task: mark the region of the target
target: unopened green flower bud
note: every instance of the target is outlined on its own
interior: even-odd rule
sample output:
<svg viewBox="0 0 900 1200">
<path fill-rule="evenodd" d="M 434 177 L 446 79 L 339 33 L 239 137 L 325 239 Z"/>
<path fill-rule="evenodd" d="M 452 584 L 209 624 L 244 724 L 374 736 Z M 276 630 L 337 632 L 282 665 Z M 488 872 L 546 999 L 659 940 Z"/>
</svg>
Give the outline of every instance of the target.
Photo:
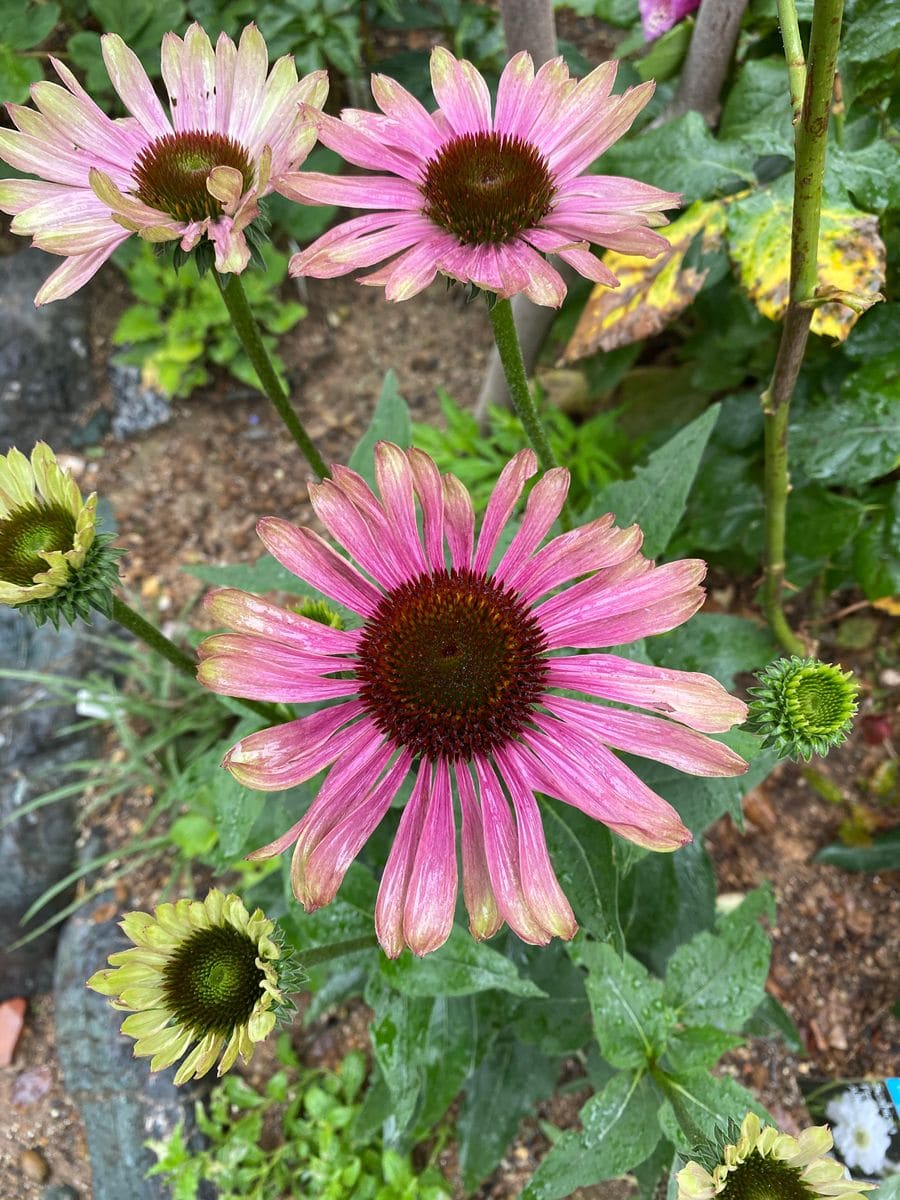
<svg viewBox="0 0 900 1200">
<path fill-rule="evenodd" d="M 30 460 L 15 448 L 0 458 L 0 603 L 20 608 L 39 625 L 49 620 L 58 628 L 61 618 L 70 624 L 77 618 L 88 620 L 94 608 L 109 616 L 113 589 L 119 580 L 116 562 L 121 552 L 109 546 L 111 535 L 97 534 L 96 493 L 84 500 L 72 476 L 61 468 L 52 450 L 43 442 L 35 444 Z"/>
<path fill-rule="evenodd" d="M 808 761 L 813 754 L 823 756 L 846 739 L 857 709 L 858 686 L 851 672 L 843 672 L 839 666 L 793 656 L 776 660 L 756 676 L 761 686 L 748 690 L 754 698 L 750 706 L 748 722 L 765 738 L 765 745 L 774 746 L 782 757 L 801 758 Z"/>
<path fill-rule="evenodd" d="M 344 623 L 340 614 L 325 601 L 317 598 L 308 597 L 292 607 L 298 614 L 319 623 L 339 630 L 344 628 Z"/>
</svg>

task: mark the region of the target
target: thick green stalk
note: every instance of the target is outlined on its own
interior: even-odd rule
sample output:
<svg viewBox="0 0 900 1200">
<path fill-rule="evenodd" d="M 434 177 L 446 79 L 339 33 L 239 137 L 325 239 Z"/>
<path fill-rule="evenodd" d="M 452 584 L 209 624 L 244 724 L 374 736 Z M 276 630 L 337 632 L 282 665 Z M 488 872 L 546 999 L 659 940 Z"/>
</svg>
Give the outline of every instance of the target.
<svg viewBox="0 0 900 1200">
<path fill-rule="evenodd" d="M 828 128 L 844 0 L 815 0 L 805 88 L 800 116 L 795 129 L 795 164 L 789 301 L 771 382 L 762 397 L 765 428 L 765 512 L 766 546 L 764 608 L 769 624 L 783 648 L 790 653 L 805 654 L 805 645 L 790 628 L 783 607 L 787 498 L 790 487 L 788 469 L 788 410 L 806 347 L 817 284 L 817 257 Z M 790 71 L 791 45 L 797 16 L 792 0 L 780 0 L 779 8 L 786 37 L 785 47 Z"/>
<path fill-rule="evenodd" d="M 272 403 L 305 458 L 320 479 L 329 477 L 330 472 L 294 410 L 280 382 L 251 309 L 239 275 L 235 274 L 222 275 L 214 270 L 215 277 L 235 330 L 248 357 L 258 376 L 262 390 Z"/>
<path fill-rule="evenodd" d="M 345 941 L 304 950 L 297 950 L 297 956 L 302 966 L 309 967 L 355 952 L 378 946 L 377 938 L 372 934 Z"/>
<path fill-rule="evenodd" d="M 514 408 L 536 453 L 541 466 L 545 471 L 557 465 L 528 383 L 510 300 L 497 298 L 489 310 L 496 345 Z"/>
<path fill-rule="evenodd" d="M 197 661 L 181 649 L 135 610 L 114 595 L 112 599 L 111 617 L 173 665 L 181 672 L 196 681 Z M 237 699 L 237 703 L 274 724 L 284 723 L 284 716 L 276 706 L 245 699 Z"/>
</svg>

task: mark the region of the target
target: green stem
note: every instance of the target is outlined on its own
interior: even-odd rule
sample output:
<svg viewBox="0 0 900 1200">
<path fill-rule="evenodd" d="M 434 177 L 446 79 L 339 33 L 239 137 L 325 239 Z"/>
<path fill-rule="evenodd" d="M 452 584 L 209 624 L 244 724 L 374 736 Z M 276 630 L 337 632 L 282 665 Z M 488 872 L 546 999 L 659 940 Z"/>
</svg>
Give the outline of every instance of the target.
<svg viewBox="0 0 900 1200">
<path fill-rule="evenodd" d="M 788 466 L 788 420 L 789 406 L 805 352 L 818 279 L 817 260 L 827 136 L 844 0 L 816 0 L 813 15 L 806 83 L 800 115 L 795 130 L 795 163 L 789 301 L 771 382 L 762 399 L 765 427 L 765 501 L 766 555 L 763 606 L 772 631 L 787 652 L 803 655 L 807 649 L 790 627 L 783 609 L 787 497 L 790 489 Z M 790 73 L 791 59 L 790 43 L 796 18 L 792 0 L 779 2 Z"/>
<path fill-rule="evenodd" d="M 378 946 L 377 938 L 372 934 L 333 944 L 297 951 L 298 959 L 304 967 L 310 967 L 359 951 Z"/>
<path fill-rule="evenodd" d="M 239 275 L 235 274 L 222 275 L 218 272 L 213 272 L 238 337 L 259 379 L 262 390 L 272 403 L 305 458 L 320 479 L 329 477 L 330 471 L 299 420 L 281 384 L 254 317 Z"/>
<path fill-rule="evenodd" d="M 117 596 L 113 595 L 111 617 L 141 640 L 184 674 L 188 676 L 196 682 L 197 660 L 185 652 L 135 610 L 128 605 Z M 236 702 L 273 724 L 281 724 L 284 720 L 284 716 L 277 707 L 247 699 L 238 698 Z"/>
<path fill-rule="evenodd" d="M 510 300 L 497 298 L 495 303 L 488 309 L 498 352 L 513 405 L 544 471 L 558 466 L 542 423 L 528 382 Z"/>
<path fill-rule="evenodd" d="M 781 28 L 788 73 L 793 122 L 796 127 L 801 118 L 803 100 L 806 84 L 806 65 L 800 36 L 798 19 L 794 0 L 777 0 L 778 17 Z"/>
<path fill-rule="evenodd" d="M 654 1064 L 649 1064 L 650 1075 L 663 1092 L 670 1104 L 677 1121 L 685 1135 L 692 1149 L 698 1150 L 709 1143 L 709 1139 L 691 1117 L 686 1105 L 683 1100 L 677 1082 L 671 1079 L 666 1072 Z"/>
</svg>

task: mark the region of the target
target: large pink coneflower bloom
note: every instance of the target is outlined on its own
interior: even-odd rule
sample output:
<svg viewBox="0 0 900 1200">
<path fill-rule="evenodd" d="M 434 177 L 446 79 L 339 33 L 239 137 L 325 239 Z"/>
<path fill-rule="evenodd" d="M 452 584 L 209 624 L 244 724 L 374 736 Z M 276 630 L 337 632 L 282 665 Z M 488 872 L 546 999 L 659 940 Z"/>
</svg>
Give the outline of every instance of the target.
<svg viewBox="0 0 900 1200">
<path fill-rule="evenodd" d="M 375 915 L 378 938 L 390 957 L 409 947 L 419 955 L 438 948 L 450 934 L 457 891 L 454 795 L 461 812 L 463 892 L 474 936 L 491 937 L 505 920 L 523 940 L 538 944 L 575 934 L 575 920 L 550 863 L 535 792 L 558 797 L 646 848 L 672 851 L 691 839 L 676 811 L 637 777 L 612 750 L 641 754 L 697 775 L 728 776 L 745 772 L 746 763 L 723 744 L 695 731 L 723 731 L 744 718 L 747 709 L 710 676 L 646 666 L 612 654 L 571 651 L 621 644 L 686 622 L 702 603 L 704 563 L 691 559 L 657 566 L 640 554 L 640 528 L 617 529 L 610 514 L 540 545 L 560 513 L 570 483 L 567 469 L 552 468 L 532 487 L 520 526 L 495 566 L 500 539 L 537 459 L 524 449 L 503 469 L 475 541 L 473 505 L 465 487 L 420 451 L 379 442 L 374 456 L 380 500 L 357 473 L 335 465 L 332 478 L 309 488 L 317 517 L 360 566 L 356 567 L 311 530 L 268 516 L 257 527 L 265 546 L 288 570 L 360 616 L 360 628 L 337 630 L 239 590 L 222 589 L 206 600 L 213 618 L 235 632 L 212 636 L 201 645 L 200 681 L 221 694 L 283 702 L 339 701 L 312 714 L 243 738 L 227 754 L 224 765 L 246 786 L 269 791 L 293 787 L 332 766 L 310 810 L 281 837 L 249 857 L 268 858 L 293 845 L 292 880 L 295 894 L 310 911 L 332 900 L 349 865 L 385 815 L 407 775 L 415 777 L 381 881 Z M 560 691 L 657 711 L 665 718 L 566 695 Z"/>
<path fill-rule="evenodd" d="M 561 275 L 543 256 L 556 254 L 586 278 L 614 287 L 619 281 L 589 249 L 592 244 L 653 258 L 670 245 L 649 227 L 666 223 L 661 211 L 678 204 L 680 196 L 631 179 L 582 173 L 627 130 L 651 97 L 655 85 L 651 81 L 618 95 L 610 95 L 618 64 L 607 61 L 580 82 L 571 78 L 561 57 L 547 62 L 536 72 L 526 51 L 514 56 L 502 72 L 493 117 L 488 86 L 473 65 L 438 46 L 431 58 L 432 86 L 439 108 L 431 114 L 397 82 L 380 74 L 372 77 L 372 91 L 382 113 L 348 109 L 338 119 L 314 113 L 320 140 L 357 166 L 388 173 L 372 176 L 335 177 L 314 172 L 290 174 L 280 191 L 304 203 L 331 204 L 376 211 L 338 225 L 291 259 L 291 273 L 326 278 L 391 260 L 359 282 L 384 286 L 388 300 L 404 300 L 423 290 L 439 272 L 505 298 L 521 292 L 538 304 L 558 307 L 567 292 Z"/>
<path fill-rule="evenodd" d="M 89 96 L 66 65 L 50 57 L 65 87 L 43 80 L 30 89 L 37 110 L 13 104 L 6 105 L 17 131 L 0 130 L 0 158 L 39 180 L 0 180 L 0 210 L 14 215 L 12 232 L 32 237 L 34 246 L 66 259 L 36 294 L 37 305 L 69 296 L 91 278 L 119 244 L 135 232 L 150 242 L 177 240 L 187 252 L 205 236 L 213 243 L 218 272 L 241 273 L 250 259 L 244 230 L 258 214 L 258 200 L 277 187 L 282 176 L 302 163 L 315 141 L 315 128 L 307 114 L 320 109 L 327 95 L 327 74 L 318 71 L 299 81 L 292 57 L 279 58 L 267 78 L 268 54 L 264 38 L 253 24 L 244 29 L 238 47 L 223 33 L 213 48 L 204 30 L 195 22 L 183 37 L 165 33 L 160 59 L 172 117 L 166 114 L 138 58 L 117 34 L 101 37 L 103 58 L 114 87 L 131 117 L 111 120 Z"/>
</svg>

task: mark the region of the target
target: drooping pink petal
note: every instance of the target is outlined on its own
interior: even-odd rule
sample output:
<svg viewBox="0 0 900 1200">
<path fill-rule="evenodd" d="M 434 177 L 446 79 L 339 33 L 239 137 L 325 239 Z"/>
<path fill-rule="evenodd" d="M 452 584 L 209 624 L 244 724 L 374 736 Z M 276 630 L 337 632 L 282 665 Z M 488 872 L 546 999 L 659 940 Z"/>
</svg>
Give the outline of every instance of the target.
<svg viewBox="0 0 900 1200">
<path fill-rule="evenodd" d="M 525 514 L 519 528 L 497 567 L 495 574 L 500 578 L 513 573 L 529 559 L 554 523 L 562 510 L 568 493 L 570 478 L 569 470 L 562 468 L 553 468 L 544 474 L 542 478 L 535 484 L 527 501 Z"/>
<path fill-rule="evenodd" d="M 558 696 L 548 696 L 544 702 L 548 710 L 561 719 L 572 721 L 581 728 L 596 734 L 601 741 L 614 749 L 663 762 L 689 774 L 711 777 L 729 777 L 742 774 L 747 770 L 747 763 L 727 746 L 682 725 L 656 717 L 593 704 Z"/>
<path fill-rule="evenodd" d="M 242 633 L 255 634 L 278 641 L 297 650 L 320 655 L 351 653 L 355 650 L 359 637 L 357 632 L 334 629 L 279 606 L 253 594 L 232 588 L 219 588 L 206 594 L 203 604 L 211 619 Z"/>
<path fill-rule="evenodd" d="M 673 807 L 655 793 L 605 747 L 566 724 L 536 713 L 537 730 L 525 732 L 524 739 L 532 754 L 519 754 L 518 763 L 529 783 L 535 788 L 576 807 L 607 825 L 622 836 L 647 848 L 660 851 L 673 851 L 691 840 L 691 836 Z"/>
<path fill-rule="evenodd" d="M 693 728 L 707 732 L 722 732 L 746 720 L 747 706 L 712 677 L 704 674 L 650 666 L 613 655 L 589 654 L 569 657 L 555 657 L 549 661 L 550 679 L 555 686 L 581 691 L 588 694 L 657 711 Z"/>
<path fill-rule="evenodd" d="M 419 840 L 415 850 L 405 896 L 402 927 L 404 940 L 414 954 L 421 956 L 439 948 L 447 939 L 452 928 L 457 892 L 457 869 L 455 843 L 455 826 L 448 764 L 443 760 L 436 763 Z"/>
<path fill-rule="evenodd" d="M 384 871 L 376 900 L 375 919 L 376 934 L 384 952 L 390 958 L 398 957 L 407 944 L 404 932 L 404 920 L 407 891 L 417 848 L 422 838 L 431 791 L 432 767 L 428 761 L 421 759 L 411 797 L 403 811 Z"/>
<path fill-rule="evenodd" d="M 552 590 L 560 584 L 590 573 L 614 566 L 635 556 L 642 542 L 642 533 L 637 525 L 623 529 L 613 526 L 613 514 L 605 514 L 584 526 L 560 535 L 543 547 L 530 559 L 518 564 L 501 564 L 496 573 L 507 585 L 516 589 L 525 601 L 531 601 Z"/>
<path fill-rule="evenodd" d="M 112 84 L 127 110 L 137 118 L 147 133 L 154 137 L 160 137 L 172 133 L 172 128 L 143 67 L 137 57 L 117 34 L 108 33 L 101 36 L 101 52 Z"/>
<path fill-rule="evenodd" d="M 463 874 L 463 893 L 472 935 L 478 940 L 490 939 L 497 931 L 503 922 L 492 887 L 485 854 L 485 838 L 482 814 L 478 804 L 468 765 L 458 762 L 454 768 L 462 816 L 461 851 Z"/>
<path fill-rule="evenodd" d="M 470 495 L 456 476 L 448 473 L 443 476 L 444 505 L 446 526 L 446 536 L 453 567 L 459 569 L 467 569 L 471 564 L 474 542 L 474 510 Z"/>
<path fill-rule="evenodd" d="M 476 756 L 473 760 L 477 778 L 483 818 L 484 847 L 491 885 L 501 915 L 513 931 L 523 940 L 531 944 L 546 945 L 553 934 L 545 928 L 528 904 L 524 894 L 517 831 L 506 799 L 492 767 L 486 760 Z"/>
<path fill-rule="evenodd" d="M 524 894 L 529 907 L 544 928 L 554 935 L 568 941 L 577 932 L 577 925 L 570 905 L 559 884 L 550 861 L 539 810 L 532 790 L 519 769 L 519 753 L 512 747 L 498 749 L 496 755 L 511 797 L 516 817 L 520 869 Z"/>
<path fill-rule="evenodd" d="M 408 753 L 402 752 L 379 782 L 334 825 L 321 837 L 302 864 L 299 856 L 295 854 L 292 870 L 294 892 L 309 910 L 326 905 L 334 898 L 348 868 L 386 814 L 404 778 L 408 775 L 412 760 Z"/>
<path fill-rule="evenodd" d="M 114 251 L 128 236 L 126 231 L 106 246 L 100 248 L 93 252 L 68 258 L 48 277 L 35 296 L 35 305 L 39 307 L 43 304 L 70 296 L 93 277 Z"/>
<path fill-rule="evenodd" d="M 455 59 L 453 55 L 441 46 L 433 48 L 430 65 L 432 89 L 442 112 L 454 135 L 488 131 L 491 127 L 491 107 L 490 94 L 483 78 L 468 61 Z"/>
<path fill-rule="evenodd" d="M 443 541 L 444 517 L 443 487 L 440 474 L 433 460 L 419 449 L 412 448 L 406 453 L 412 473 L 414 486 L 422 511 L 424 544 L 429 566 L 433 570 L 443 570 L 445 566 Z"/>
<path fill-rule="evenodd" d="M 377 607 L 381 597 L 374 587 L 344 559 L 339 556 L 325 541 L 311 530 L 299 528 L 280 518 L 271 517 L 262 519 L 257 526 L 257 532 L 268 550 L 288 570 L 347 607 L 370 617 Z"/>
<path fill-rule="evenodd" d="M 412 567 L 416 572 L 424 572 L 426 568 L 425 558 L 418 534 L 414 500 L 413 475 L 405 454 L 397 445 L 382 441 L 376 444 L 374 452 L 376 481 L 389 525 L 396 531 L 396 539 L 403 550 L 403 557 L 409 560 Z"/>
<path fill-rule="evenodd" d="M 266 791 L 283 789 L 294 786 L 310 778 L 340 755 L 346 746 L 368 731 L 371 737 L 374 732 L 367 722 L 361 723 L 366 728 L 341 728 L 364 711 L 359 701 L 349 701 L 302 718 L 249 735 L 236 743 L 227 753 L 224 764 L 238 780 L 248 787 Z"/>
</svg>

